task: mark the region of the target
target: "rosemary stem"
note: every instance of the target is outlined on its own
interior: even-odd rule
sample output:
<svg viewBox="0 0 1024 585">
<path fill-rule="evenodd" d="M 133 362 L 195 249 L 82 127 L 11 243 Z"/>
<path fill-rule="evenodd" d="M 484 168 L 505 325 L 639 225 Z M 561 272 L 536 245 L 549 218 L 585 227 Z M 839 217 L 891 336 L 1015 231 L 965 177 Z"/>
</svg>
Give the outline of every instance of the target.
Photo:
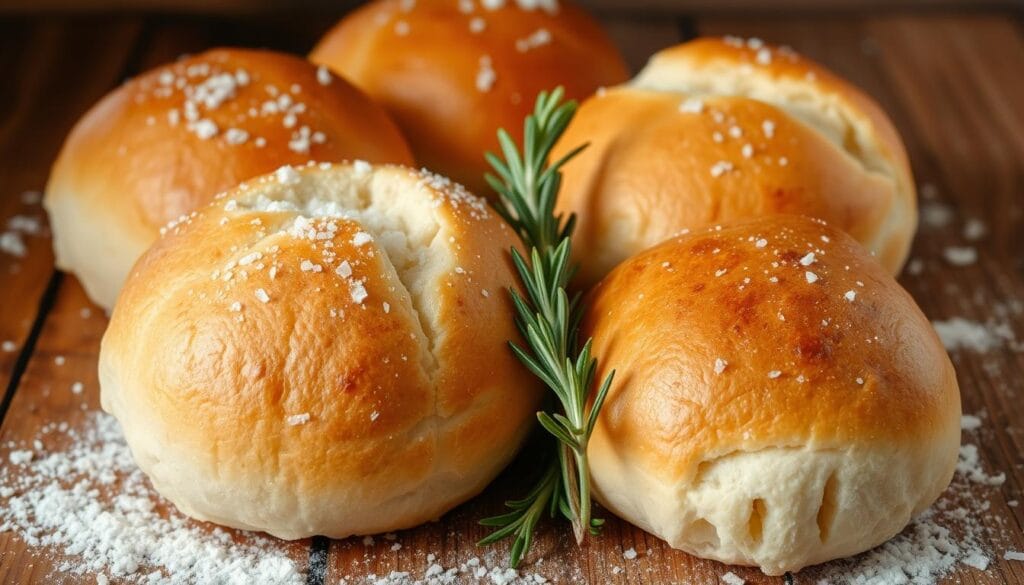
<svg viewBox="0 0 1024 585">
<path fill-rule="evenodd" d="M 577 534 L 577 543 L 581 544 L 586 537 L 589 536 L 591 509 L 590 480 L 589 463 L 588 457 L 585 451 L 574 453 L 579 473 L 578 479 L 579 483 L 579 499 L 580 503 L 579 514 L 580 534 Z"/>
</svg>

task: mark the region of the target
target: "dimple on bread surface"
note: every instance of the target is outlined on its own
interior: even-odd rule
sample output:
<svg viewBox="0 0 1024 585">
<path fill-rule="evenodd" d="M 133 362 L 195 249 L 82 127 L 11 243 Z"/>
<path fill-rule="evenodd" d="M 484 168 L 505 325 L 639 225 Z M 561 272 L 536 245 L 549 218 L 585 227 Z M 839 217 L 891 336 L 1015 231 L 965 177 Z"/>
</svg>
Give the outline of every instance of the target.
<svg viewBox="0 0 1024 585">
<path fill-rule="evenodd" d="M 129 81 L 106 96 L 81 119 L 69 135 L 52 170 L 44 202 L 53 223 L 57 266 L 76 273 L 92 299 L 109 310 L 131 265 L 156 238 L 160 227 L 210 201 L 217 193 L 283 165 L 359 158 L 375 162 L 412 163 L 412 158 L 402 136 L 384 111 L 350 83 L 297 57 L 269 51 L 238 49 L 215 49 L 152 70 Z"/>
<path fill-rule="evenodd" d="M 824 218 L 865 245 L 890 272 L 898 272 L 907 255 L 916 226 L 916 195 L 906 155 L 897 133 L 877 104 L 850 84 L 790 50 L 771 47 L 757 40 L 709 39 L 695 40 L 657 53 L 633 81 L 586 100 L 552 155 L 556 157 L 587 141 L 591 146 L 567 165 L 559 210 L 579 214 L 579 246 L 583 281 L 593 284 L 622 260 L 686 228 L 775 213 L 793 213 Z"/>
<path fill-rule="evenodd" d="M 539 392 L 505 346 L 516 334 L 504 288 L 514 281 L 506 252 L 515 237 L 481 200 L 445 179 L 404 168 L 358 164 L 290 169 L 245 184 L 175 226 L 139 261 L 118 302 L 102 344 L 100 365 L 103 406 L 121 421 L 134 456 L 162 494 L 191 516 L 235 527 L 265 531 L 285 539 L 319 534 L 336 537 L 406 528 L 430 520 L 480 491 L 512 457 L 531 423 Z"/>
<path fill-rule="evenodd" d="M 498 152 L 497 129 L 505 128 L 519 142 L 522 138 L 523 118 L 532 111 L 536 94 L 562 86 L 569 98 L 582 99 L 592 94 L 597 88 L 626 81 L 628 74 L 623 58 L 598 23 L 574 3 L 566 0 L 481 2 L 470 0 L 378 0 L 350 13 L 322 38 L 309 57 L 315 62 L 327 65 L 353 81 L 387 108 L 407 137 L 419 163 L 463 183 L 479 194 L 491 193 L 482 176 L 490 170 L 483 156 L 485 151 Z"/>
<path fill-rule="evenodd" d="M 951 478 L 958 452 L 960 404 L 955 372 L 936 334 L 908 294 L 845 233 L 819 222 L 796 216 L 779 215 L 703 229 L 673 238 L 622 263 L 591 294 L 581 336 L 594 336 L 594 354 L 600 357 L 599 380 L 610 367 L 617 373 L 588 449 L 597 498 L 617 514 L 667 540 L 674 547 L 729 563 L 755 565 L 773 575 L 866 550 L 892 537 L 939 495 Z"/>
</svg>

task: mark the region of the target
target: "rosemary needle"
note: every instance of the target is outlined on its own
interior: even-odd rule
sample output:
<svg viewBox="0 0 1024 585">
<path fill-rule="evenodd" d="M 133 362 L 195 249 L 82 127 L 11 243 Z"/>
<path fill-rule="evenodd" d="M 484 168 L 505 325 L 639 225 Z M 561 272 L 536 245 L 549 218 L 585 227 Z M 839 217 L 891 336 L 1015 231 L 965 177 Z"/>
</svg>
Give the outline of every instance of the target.
<svg viewBox="0 0 1024 585">
<path fill-rule="evenodd" d="M 504 129 L 497 132 L 503 158 L 488 152 L 485 157 L 496 173 L 486 175 L 487 182 L 499 195 L 496 211 L 514 228 L 528 252 L 526 257 L 513 247 L 511 253 L 525 296 L 513 288 L 509 289 L 516 312 L 516 323 L 526 342 L 524 346 L 509 342 L 513 352 L 552 392 L 555 399 L 548 402 L 552 407 L 537 413 L 538 420 L 554 439 L 554 452 L 537 484 L 520 500 L 505 502 L 510 512 L 481 520 L 481 524 L 497 529 L 479 544 L 489 544 L 508 537 L 514 537 L 509 563 L 515 568 L 529 550 L 535 526 L 545 513 L 552 517 L 560 514 L 570 520 L 578 544 L 590 534 L 597 534 L 604 520 L 592 517 L 587 444 L 615 372 L 603 381 L 588 413 L 587 394 L 593 383 L 598 360 L 591 355 L 591 339 L 579 347 L 577 337 L 582 309 L 579 292 L 570 297 L 567 288 L 576 268 L 571 262 L 571 237 L 576 217 L 556 215 L 554 209 L 561 181 L 560 167 L 586 147 L 582 144 L 555 162 L 549 162 L 550 152 L 576 112 L 577 103 L 563 100 L 563 88 L 539 94 L 533 113 L 525 119 L 522 152 Z"/>
</svg>

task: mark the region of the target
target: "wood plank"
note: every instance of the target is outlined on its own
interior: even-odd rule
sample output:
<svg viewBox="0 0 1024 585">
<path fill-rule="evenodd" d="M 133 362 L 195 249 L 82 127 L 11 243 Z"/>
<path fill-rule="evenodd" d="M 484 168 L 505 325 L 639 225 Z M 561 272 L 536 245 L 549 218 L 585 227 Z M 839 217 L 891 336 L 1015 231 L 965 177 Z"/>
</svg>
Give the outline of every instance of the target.
<svg viewBox="0 0 1024 585">
<path fill-rule="evenodd" d="M 768 15 L 782 11 L 813 13 L 845 11 L 929 9 L 946 8 L 990 9 L 995 8 L 1019 8 L 1013 0 L 834 0 L 825 3 L 819 0 L 578 0 L 593 10 L 614 11 L 632 14 L 640 12 L 671 14 L 703 12 Z M 122 10 L 218 15 L 291 14 L 296 6 L 287 0 L 262 0 L 258 2 L 242 0 L 8 0 L 0 6 L 0 13 L 77 12 L 91 12 L 98 13 Z M 300 7 L 307 12 L 335 14 L 359 4 L 359 0 L 306 0 Z"/>
<path fill-rule="evenodd" d="M 923 221 L 911 254 L 922 271 L 906 270 L 900 280 L 931 319 L 940 321 L 959 316 L 982 324 L 994 319 L 1012 329 L 1018 339 L 1024 339 L 1024 318 L 1020 304 L 1024 296 L 1024 281 L 1018 268 L 1022 258 L 1020 214 L 1024 153 L 1019 147 L 1020 113 L 1005 114 L 1011 103 L 1024 97 L 1024 85 L 1008 72 L 1024 70 L 1024 41 L 1012 23 L 1000 15 L 904 15 L 895 17 L 756 21 L 748 19 L 704 19 L 699 27 L 702 34 L 737 34 L 789 45 L 840 73 L 872 94 L 889 113 L 905 139 L 918 183 L 926 186 L 921 204 L 928 210 L 949 210 L 949 224 Z M 988 352 L 951 351 L 958 374 L 965 413 L 983 413 L 984 426 L 979 435 L 965 434 L 965 442 L 978 444 L 986 468 L 1006 472 L 1008 479 L 1002 487 L 973 492 L 992 506 L 990 511 L 979 516 L 986 529 L 985 544 L 995 559 L 987 572 L 961 567 L 947 579 L 968 583 L 1020 583 L 1022 568 L 1001 558 L 1004 550 L 1020 550 L 1024 542 L 1021 507 L 1008 504 L 1022 499 L 1024 410 L 1011 406 L 1024 400 L 1024 353 L 1012 343 Z M 975 245 L 981 257 L 975 265 L 954 267 L 941 256 L 948 246 Z M 967 242 L 962 233 L 968 218 L 982 219 L 990 233 L 983 240 Z"/>
<path fill-rule="evenodd" d="M 616 16 L 602 16 L 602 22 L 612 39 L 622 52 L 631 72 L 636 73 L 644 66 L 651 55 L 661 49 L 677 43 L 681 40 L 681 32 L 678 20 L 673 18 L 656 19 Z"/>
<path fill-rule="evenodd" d="M 21 193 L 42 190 L 52 163 L 67 132 L 78 117 L 114 83 L 122 73 L 127 53 L 137 37 L 140 27 L 137 19 L 113 19 L 101 29 L 87 25 L 93 22 L 51 18 L 31 22 L 21 19 L 3 22 L 0 52 L 0 73 L 5 81 L 0 86 L 0 104 L 3 114 L 0 118 L 0 232 L 7 230 L 12 217 L 18 216 L 40 222 L 43 232 L 47 230 L 44 214 L 38 202 L 26 202 Z M 53 273 L 53 261 L 49 238 L 19 233 L 25 247 L 25 257 L 0 252 L 0 272 L 5 283 L 0 289 L 0 342 L 7 342 L 7 351 L 0 351 L 0 388 L 7 389 L 16 363 L 28 339 L 44 291 Z"/>
<path fill-rule="evenodd" d="M 884 18 L 706 18 L 699 21 L 700 32 L 755 35 L 794 46 L 866 88 L 889 110 L 906 139 L 918 179 L 936 186 L 935 202 L 953 209 L 953 220 L 944 227 L 923 229 L 912 252 L 924 265 L 922 273 L 905 275 L 902 280 L 932 319 L 963 316 L 979 322 L 996 317 L 1024 340 L 1024 315 L 1015 307 L 1024 297 L 1021 270 L 1020 219 L 1012 207 L 1021 203 L 1024 157 L 1020 149 L 1021 84 L 1021 38 L 1010 22 L 1000 17 L 977 15 L 969 18 L 903 15 Z M 1007 344 L 985 353 L 953 352 L 968 413 L 983 413 L 984 429 L 964 437 L 980 446 L 986 469 L 1006 471 L 1006 485 L 963 492 L 992 506 L 981 518 L 988 529 L 984 544 L 998 557 L 1005 549 L 1024 550 L 1021 509 L 1008 503 L 1022 500 L 1024 413 L 1019 406 L 1024 395 L 1024 353 Z M 84 297 L 73 277 L 61 281 L 54 308 L 41 333 L 0 434 L 0 462 L 6 463 L 11 441 L 25 441 L 51 420 L 82 421 L 96 406 L 95 360 L 104 320 L 97 312 L 83 320 Z M 433 523 L 365 544 L 358 537 L 324 544 L 330 548 L 325 573 L 312 575 L 314 583 L 363 582 L 366 575 L 408 571 L 412 578 L 424 578 L 433 564 L 455 569 L 477 557 L 486 566 L 500 566 L 508 551 L 505 545 L 484 550 L 473 544 L 487 532 L 476 524 L 480 517 L 500 512 L 502 500 L 519 495 L 533 472 L 528 451 L 481 496 Z M 717 583 L 728 570 L 752 583 L 785 583 L 785 579 L 764 577 L 757 570 L 728 567 L 668 549 L 661 541 L 609 516 L 605 534 L 581 551 L 576 548 L 564 526 L 544 526 L 522 572 L 561 582 L 656 583 Z M 274 26 L 219 35 L 220 21 L 188 18 L 151 22 L 149 40 L 133 68 L 142 69 L 229 38 L 237 45 L 275 44 Z M 675 41 L 676 22 L 644 18 L 613 23 L 610 30 L 634 68 L 640 66 L 648 52 Z M 31 556 L 15 537 L 0 532 L 0 582 L 28 583 L 46 580 L 61 555 Z M 976 244 L 981 254 L 979 263 L 959 269 L 940 258 L 946 246 L 965 243 L 961 233 L 965 217 L 981 217 L 991 233 Z M 998 559 L 987 573 L 961 568 L 947 580 L 965 583 L 1024 583 L 1024 568 Z M 297 47 L 312 43 L 317 23 L 285 26 L 280 46 Z M 308 540 L 283 546 L 298 564 L 309 558 Z M 837 565 L 798 573 L 795 583 L 812 583 Z M 85 383 L 81 396 L 67 391 L 76 380 Z M 980 104 L 973 112 L 959 113 L 969 103 Z M 639 553 L 635 559 L 623 558 L 630 548 Z M 60 368 L 53 362 L 58 355 L 67 360 Z M 5 64 L 6 51 L 0 51 L 0 65 Z M 461 579 L 470 582 L 471 566 Z"/>
<path fill-rule="evenodd" d="M 879 64 L 906 105 L 908 122 L 913 124 L 940 173 L 940 183 L 960 217 L 975 217 L 984 220 L 990 231 L 982 246 L 985 252 L 1010 261 L 1020 275 L 1024 275 L 1024 208 L 1022 162 L 1024 158 L 1024 114 L 1020 106 L 1024 101 L 1024 41 L 1019 24 L 1007 18 L 977 15 L 971 16 L 939 16 L 919 21 L 904 17 L 873 19 L 868 28 L 883 53 L 896 58 L 879 58 Z"/>
<path fill-rule="evenodd" d="M 67 423 L 72 430 L 81 430 L 99 407 L 99 386 L 96 368 L 99 343 L 107 323 L 105 315 L 94 309 L 75 278 L 67 277 L 62 280 L 54 308 L 48 317 L 9 412 L 0 430 L 0 460 L 7 464 L 12 451 L 24 449 L 36 450 L 41 457 L 67 446 L 60 433 L 44 433 L 43 428 L 50 424 Z M 77 564 L 76 558 L 55 547 L 46 549 L 30 548 L 13 532 L 0 532 L 0 583 L 50 583 L 60 578 L 62 582 L 94 582 L 95 577 L 90 574 L 61 576 L 57 568 L 65 561 Z M 285 554 L 303 571 L 309 558 L 309 540 L 290 542 L 274 541 L 271 549 Z M 225 530 L 241 545 L 255 543 L 254 536 L 237 531 Z M 188 520 L 188 525 L 208 534 L 217 527 Z M 168 503 L 156 499 L 160 517 L 166 519 L 170 513 Z M 32 446 L 35 439 L 42 439 L 45 443 L 41 450 Z M 154 568 L 143 567 L 138 577 L 148 575 Z M 6 505 L 5 498 L 0 497 L 0 506 Z"/>
<path fill-rule="evenodd" d="M 7 464 L 11 452 L 32 445 L 48 424 L 67 423 L 72 431 L 81 430 L 99 409 L 99 391 L 96 367 L 100 340 L 107 323 L 102 311 L 91 304 L 72 274 L 57 279 L 55 307 L 47 314 L 30 356 L 0 430 L 0 468 Z M 211 25 L 195 20 L 149 23 L 145 39 L 139 40 L 140 21 L 133 19 L 109 28 L 94 27 L 87 46 L 104 47 L 103 52 L 82 52 L 75 46 L 83 40 L 73 35 L 70 45 L 51 50 L 64 66 L 96 75 L 87 81 L 73 75 L 70 80 L 92 91 L 70 103 L 50 103 L 31 92 L 27 97 L 46 104 L 50 114 L 59 109 L 59 121 L 35 128 L 43 134 L 38 143 L 59 145 L 76 117 L 117 83 L 126 70 L 133 74 L 176 59 L 180 54 L 200 51 L 211 46 Z M 76 560 L 57 548 L 43 549 L 30 547 L 13 532 L 0 532 L 0 583 L 50 582 L 58 576 L 60 563 Z M 309 560 L 310 540 L 287 543 L 275 541 L 274 548 L 290 558 L 299 570 L 305 571 Z M 49 277 L 53 270 L 48 238 L 39 238 L 42 251 L 28 259 L 33 269 Z M 41 182 L 56 152 L 41 151 L 30 160 L 38 162 Z M 58 79 L 65 73 L 60 70 L 41 70 L 39 85 L 53 89 L 49 74 Z M 58 450 L 67 446 L 68 441 L 47 434 L 45 449 Z M 227 531 L 238 544 L 255 543 L 254 537 L 238 531 Z M 0 295 L 32 292 L 20 283 L 12 289 L 0 288 Z M 209 534 L 216 527 L 192 521 L 189 525 Z M 169 518 L 169 505 L 157 499 L 161 518 Z M 78 51 L 82 61 L 68 60 L 65 55 Z M 11 307 L 11 314 L 24 314 L 24 307 Z M 94 578 L 86 573 L 78 578 L 91 583 Z M 29 109 L 37 123 L 42 114 Z M 21 161 L 13 155 L 0 161 Z M 75 576 L 61 577 L 61 581 L 75 580 Z M 33 89 L 34 85 L 26 84 L 23 89 Z M 82 25 L 81 19 L 68 23 Z M 62 87 L 71 96 L 78 95 Z M 139 50 L 131 49 L 140 42 Z"/>
<path fill-rule="evenodd" d="M 423 580 L 439 569 L 457 571 L 458 582 L 489 583 L 491 571 L 501 571 L 508 559 L 509 540 L 489 547 L 479 547 L 474 544 L 490 532 L 477 523 L 481 518 L 504 512 L 503 502 L 523 495 L 537 471 L 533 466 L 540 445 L 535 442 L 526 446 L 518 459 L 481 495 L 444 516 L 440 521 L 397 533 L 365 540 L 358 537 L 332 542 L 325 583 L 362 583 L 369 574 L 383 578 L 406 572 L 412 580 Z M 539 576 L 556 583 L 717 583 L 721 575 L 731 571 L 751 584 L 781 583 L 782 579 L 766 577 L 755 569 L 726 566 L 720 563 L 702 560 L 669 548 L 664 542 L 599 509 L 596 513 L 607 521 L 603 534 L 581 549 L 575 544 L 567 524 L 544 521 L 538 529 L 531 553 L 519 569 L 523 579 Z M 484 574 L 474 574 L 483 567 Z"/>
</svg>

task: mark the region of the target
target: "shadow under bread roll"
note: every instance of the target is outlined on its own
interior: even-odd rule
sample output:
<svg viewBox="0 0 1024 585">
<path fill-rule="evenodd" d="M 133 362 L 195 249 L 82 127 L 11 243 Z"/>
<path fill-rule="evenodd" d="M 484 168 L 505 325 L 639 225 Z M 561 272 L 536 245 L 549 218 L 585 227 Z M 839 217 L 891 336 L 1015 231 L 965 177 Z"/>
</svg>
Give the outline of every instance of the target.
<svg viewBox="0 0 1024 585">
<path fill-rule="evenodd" d="M 134 457 L 159 492 L 189 516 L 233 527 L 264 531 L 287 540 L 319 535 L 334 537 L 398 530 L 434 519 L 479 492 L 510 461 L 533 422 L 541 391 L 508 349 L 507 340 L 518 338 L 505 288 L 515 281 L 508 252 L 516 237 L 484 202 L 447 179 L 398 166 L 356 164 L 287 167 L 239 186 L 168 230 L 137 263 L 113 312 L 99 355 L 102 407 L 119 419 Z"/>
<path fill-rule="evenodd" d="M 50 174 L 44 202 L 52 224 L 57 267 L 75 273 L 92 300 L 109 311 L 135 259 L 158 237 L 161 226 L 206 204 L 219 192 L 286 164 L 363 159 L 371 162 L 412 163 L 411 156 L 402 136 L 383 109 L 346 81 L 295 56 L 262 50 L 215 49 L 149 71 L 115 89 L 84 115 L 70 133 Z"/>
<path fill-rule="evenodd" d="M 583 99 L 602 86 L 618 84 L 629 78 L 624 60 L 600 24 L 572 0 L 380 0 L 370 2 L 345 17 L 318 42 L 309 59 L 328 66 L 346 77 L 386 107 L 408 139 L 418 163 L 461 182 L 475 192 L 490 197 L 492 192 L 482 177 L 491 170 L 484 158 L 485 151 L 498 152 L 497 129 L 504 128 L 521 144 L 524 117 L 531 112 L 538 93 L 563 86 L 569 99 Z"/>
<path fill-rule="evenodd" d="M 667 241 L 620 264 L 591 292 L 580 338 L 593 335 L 593 353 L 600 358 L 599 380 L 613 367 L 617 372 L 588 448 L 596 498 L 616 514 L 689 553 L 733 564 L 758 566 L 770 576 L 866 551 L 899 533 L 914 515 L 924 511 L 948 485 L 958 459 L 961 405 L 955 371 L 937 335 L 907 292 L 850 237 L 818 220 L 778 215 L 700 229 Z"/>
<path fill-rule="evenodd" d="M 557 158 L 586 141 L 591 145 L 566 166 L 558 210 L 579 214 L 575 239 L 583 284 L 592 285 L 622 260 L 676 234 L 681 229 L 770 214 L 787 213 L 821 218 L 854 237 L 893 275 L 899 272 L 907 256 L 917 223 L 915 186 L 905 151 L 898 132 L 878 105 L 855 86 L 789 49 L 771 47 L 757 40 L 703 38 L 660 51 L 631 82 L 600 93 L 585 101 L 551 156 Z"/>
</svg>

